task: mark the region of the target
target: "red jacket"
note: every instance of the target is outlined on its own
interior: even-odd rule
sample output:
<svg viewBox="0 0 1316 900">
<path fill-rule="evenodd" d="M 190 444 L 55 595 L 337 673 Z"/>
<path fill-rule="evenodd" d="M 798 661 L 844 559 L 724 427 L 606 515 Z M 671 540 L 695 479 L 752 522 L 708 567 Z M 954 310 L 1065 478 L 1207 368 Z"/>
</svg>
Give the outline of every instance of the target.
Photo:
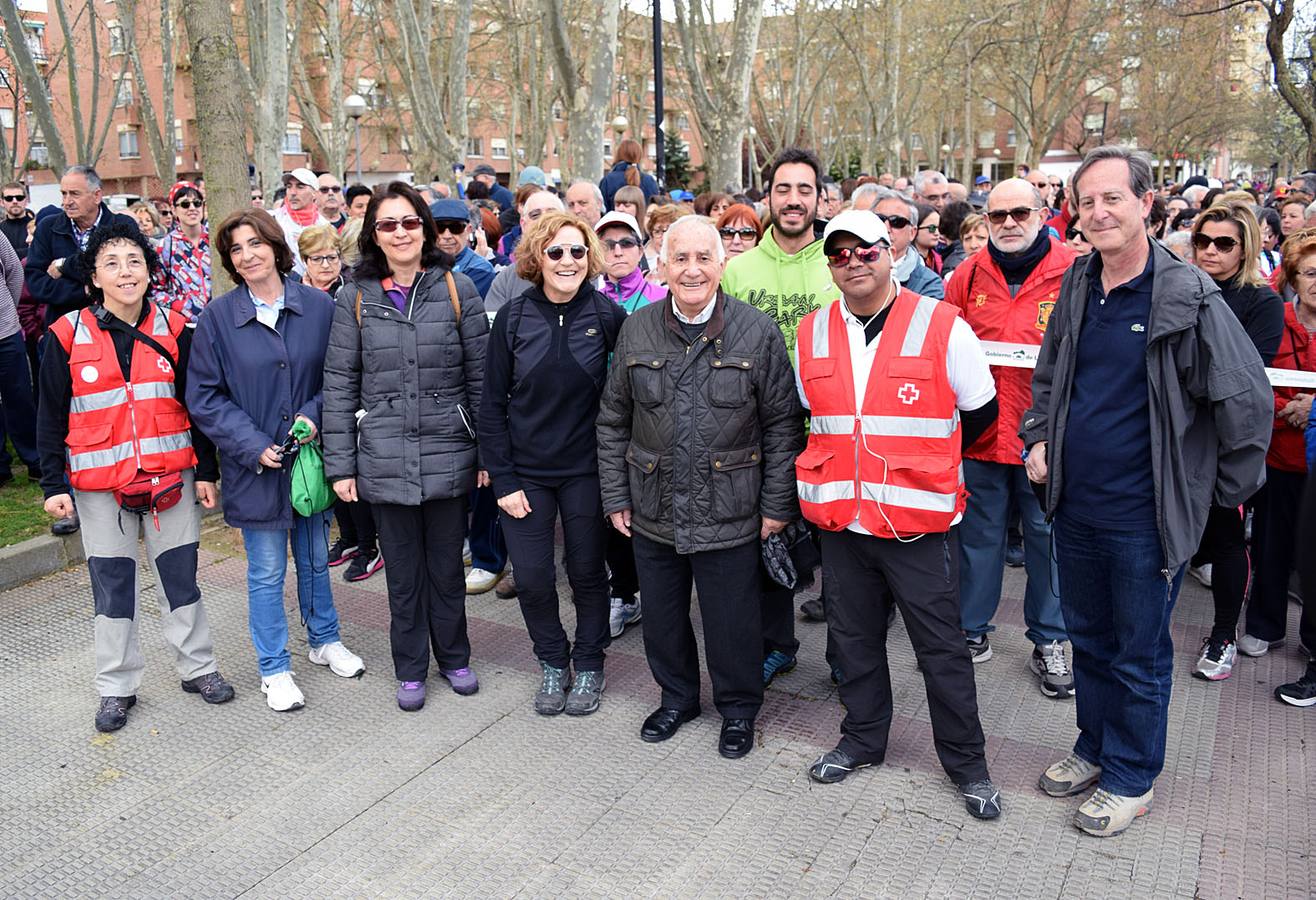
<svg viewBox="0 0 1316 900">
<path fill-rule="evenodd" d="M 1013 298 L 999 268 L 985 247 L 961 264 L 947 284 L 946 301 L 958 307 L 980 340 L 1040 346 L 1065 273 L 1074 259 L 1074 252 L 1054 237 L 1050 239 L 1050 250 L 1034 269 Z M 1022 443 L 1016 433 L 1024 413 L 1031 405 L 1032 369 L 993 366 L 999 409 L 998 418 L 964 454 L 968 458 L 991 462 L 1021 465 Z"/>
<path fill-rule="evenodd" d="M 885 538 L 913 534 L 946 532 L 964 508 L 967 495 L 961 479 L 960 426 L 955 394 L 946 371 L 949 336 L 957 315 L 952 307 L 902 288 L 895 299 L 878 345 L 863 398 L 856 398 L 850 347 L 838 300 L 808 314 L 800 323 L 797 342 L 801 378 L 812 416 L 807 448 L 796 459 L 797 488 L 803 516 L 825 530 L 844 530 L 856 519 L 868 533 Z"/>
<path fill-rule="evenodd" d="M 1307 471 L 1304 428 L 1296 428 L 1278 416 L 1280 411 L 1299 393 L 1312 394 L 1311 388 L 1274 387 L 1275 415 L 1272 438 L 1266 461 L 1267 465 L 1283 471 L 1303 473 Z M 1316 371 L 1316 343 L 1298 320 L 1294 303 L 1285 303 L 1285 325 L 1279 349 L 1270 365 L 1274 368 Z"/>
</svg>

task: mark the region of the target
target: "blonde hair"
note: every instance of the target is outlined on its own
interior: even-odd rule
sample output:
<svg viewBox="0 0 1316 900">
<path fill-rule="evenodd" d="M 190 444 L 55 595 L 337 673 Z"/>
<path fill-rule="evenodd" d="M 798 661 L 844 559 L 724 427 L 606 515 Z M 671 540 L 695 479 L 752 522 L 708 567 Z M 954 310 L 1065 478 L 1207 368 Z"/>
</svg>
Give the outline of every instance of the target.
<svg viewBox="0 0 1316 900">
<path fill-rule="evenodd" d="M 1284 241 L 1281 250 L 1282 259 L 1276 288 L 1282 295 L 1287 287 L 1296 287 L 1297 276 L 1303 260 L 1316 252 L 1316 229 L 1303 229 L 1296 232 Z"/>
<path fill-rule="evenodd" d="M 959 234 L 960 239 L 962 240 L 972 234 L 977 228 L 986 224 L 986 219 L 982 214 L 972 213 L 965 217 L 960 225 Z"/>
<path fill-rule="evenodd" d="M 518 242 L 516 256 L 516 275 L 541 287 L 543 283 L 542 256 L 558 232 L 565 227 L 575 228 L 581 232 L 587 251 L 586 260 L 587 266 L 586 281 L 595 277 L 604 270 L 604 259 L 601 245 L 593 229 L 577 216 L 563 211 L 549 211 L 536 220 Z"/>
<path fill-rule="evenodd" d="M 328 250 L 332 250 L 341 254 L 339 242 L 339 235 L 332 225 L 325 224 L 308 227 L 299 235 L 297 242 L 299 255 L 304 259 L 311 255 Z"/>
<path fill-rule="evenodd" d="M 650 206 L 646 219 L 645 227 L 646 233 L 652 233 L 655 228 L 668 228 L 679 219 L 687 215 L 693 215 L 694 211 L 690 206 L 683 204 L 669 204 Z"/>
<path fill-rule="evenodd" d="M 355 266 L 360 259 L 359 242 L 360 235 L 364 220 L 361 216 L 348 219 L 338 237 L 338 248 L 345 268 Z"/>
<path fill-rule="evenodd" d="M 1267 283 L 1260 273 L 1259 258 L 1261 250 L 1261 242 L 1259 226 L 1250 204 L 1237 201 L 1218 202 L 1199 213 L 1191 230 L 1194 237 L 1202 231 L 1204 225 L 1211 222 L 1231 222 L 1238 228 L 1241 245 L 1240 268 L 1228 282 L 1237 287 L 1248 285 L 1257 286 Z"/>
</svg>

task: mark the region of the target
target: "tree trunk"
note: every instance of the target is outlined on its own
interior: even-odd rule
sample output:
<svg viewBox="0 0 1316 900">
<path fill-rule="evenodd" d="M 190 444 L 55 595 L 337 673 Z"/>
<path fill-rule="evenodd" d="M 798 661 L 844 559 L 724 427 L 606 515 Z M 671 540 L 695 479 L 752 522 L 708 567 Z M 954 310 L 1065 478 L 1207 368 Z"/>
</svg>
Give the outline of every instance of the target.
<svg viewBox="0 0 1316 900">
<path fill-rule="evenodd" d="M 161 0 L 160 19 L 160 40 L 163 60 L 161 85 L 162 95 L 162 114 L 158 116 L 142 62 L 137 34 L 137 0 L 118 0 L 124 44 L 128 54 L 141 107 L 145 132 L 156 175 L 166 190 L 176 181 L 173 96 L 175 65 L 174 15 L 170 0 Z"/>
<path fill-rule="evenodd" d="M 568 183 L 574 176 L 596 181 L 603 175 L 602 144 L 613 86 L 620 0 L 590 0 L 589 12 L 591 27 L 588 36 L 589 53 L 582 78 L 567 36 L 567 25 L 561 0 L 548 0 L 546 7 L 554 63 L 568 107 L 566 151 L 562 160 L 563 182 Z"/>
<path fill-rule="evenodd" d="M 10 59 L 14 61 L 18 75 L 33 109 L 33 114 L 46 144 L 49 165 L 58 175 L 67 167 L 67 157 L 61 134 L 55 122 L 48 86 L 38 69 L 24 38 L 24 31 L 19 17 L 17 4 L 12 2 L 0 2 L 0 18 L 5 26 L 0 33 L 4 48 Z M 15 104 L 15 110 L 21 109 Z"/>
<path fill-rule="evenodd" d="M 322 156 L 329 171 L 346 182 L 347 146 L 350 124 L 344 110 L 346 93 L 343 55 L 345 39 L 337 0 L 330 0 L 323 4 L 298 0 L 292 7 L 295 52 L 292 57 L 293 97 L 296 101 L 303 127 Z M 323 37 L 326 87 L 323 105 L 313 89 L 307 70 L 307 55 L 302 49 L 307 26 L 312 34 L 319 32 Z M 315 16 L 315 20 L 308 22 L 308 13 Z"/>
<path fill-rule="evenodd" d="M 466 60 L 473 0 L 456 0 L 452 35 L 439 35 L 435 26 L 434 9 L 428 0 L 397 0 L 396 38 L 376 32 L 376 41 L 382 41 L 411 105 L 410 121 L 401 125 L 409 128 L 412 166 L 418 181 L 428 182 L 436 173 L 446 179 L 454 163 L 464 159 L 467 124 L 465 110 Z M 448 47 L 448 66 L 442 70 L 433 54 L 442 42 Z M 443 71 L 444 81 L 437 75 Z"/>
<path fill-rule="evenodd" d="M 206 176 L 208 214 L 213 228 L 235 211 L 250 207 L 250 184 L 246 169 L 246 138 L 250 125 L 242 94 L 234 88 L 244 80 L 228 0 L 183 0 L 183 14 L 190 47 L 200 150 Z M 221 265 L 212 267 L 213 294 L 218 295 L 232 288 L 232 283 Z"/>
<path fill-rule="evenodd" d="M 283 173 L 282 148 L 288 125 L 290 76 L 287 4 L 282 0 L 245 0 L 250 79 L 255 116 L 253 140 L 256 173 L 263 188 L 272 192 L 279 184 Z"/>
</svg>

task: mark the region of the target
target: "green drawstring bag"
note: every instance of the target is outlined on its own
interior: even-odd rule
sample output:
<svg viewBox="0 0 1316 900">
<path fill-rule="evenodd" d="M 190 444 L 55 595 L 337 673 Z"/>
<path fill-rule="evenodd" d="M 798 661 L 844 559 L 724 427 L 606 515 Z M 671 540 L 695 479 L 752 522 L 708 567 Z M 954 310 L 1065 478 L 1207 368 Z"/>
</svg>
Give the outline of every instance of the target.
<svg viewBox="0 0 1316 900">
<path fill-rule="evenodd" d="M 291 504 L 296 513 L 304 517 L 308 517 L 324 511 L 331 507 L 335 500 L 335 494 L 325 477 L 322 453 L 318 441 L 310 441 L 301 445 L 292 464 L 291 475 Z M 300 441 L 310 436 L 310 428 L 303 421 L 296 421 L 292 429 L 292 435 Z"/>
</svg>

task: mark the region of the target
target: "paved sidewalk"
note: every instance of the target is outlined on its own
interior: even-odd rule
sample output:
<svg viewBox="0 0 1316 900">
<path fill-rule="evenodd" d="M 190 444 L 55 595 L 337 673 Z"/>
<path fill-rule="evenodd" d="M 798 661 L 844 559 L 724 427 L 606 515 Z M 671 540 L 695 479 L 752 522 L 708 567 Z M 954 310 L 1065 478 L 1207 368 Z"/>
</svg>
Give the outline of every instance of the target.
<svg viewBox="0 0 1316 900">
<path fill-rule="evenodd" d="M 467 603 L 480 693 L 459 698 L 435 678 L 423 712 L 403 715 L 394 704 L 383 575 L 356 586 L 334 581 L 346 641 L 370 667 L 362 680 L 344 681 L 305 661 L 305 637 L 294 632 L 295 669 L 309 706 L 296 714 L 274 714 L 264 704 L 246 626 L 244 564 L 227 532 L 209 531 L 200 576 L 223 670 L 239 691 L 236 702 L 213 708 L 180 691 L 152 611 L 142 622 L 148 674 L 127 728 L 110 736 L 94 732 L 90 589 L 82 567 L 0 595 L 0 897 L 718 896 L 963 897 L 1309 897 L 1316 881 L 1312 811 L 1316 806 L 1316 713 L 1282 706 L 1269 693 L 1302 669 L 1294 647 L 1239 664 L 1229 682 L 1212 685 L 1188 676 L 1210 618 L 1208 594 L 1190 580 L 1176 614 L 1177 661 L 1167 763 L 1151 814 L 1122 836 L 1104 841 L 1081 835 L 1067 823 L 1078 801 L 1052 800 L 1035 789 L 1037 774 L 1072 745 L 1074 705 L 1043 698 L 1025 667 L 1020 570 L 1008 571 L 993 660 L 975 669 L 992 773 L 1005 795 L 1005 815 L 994 824 L 973 821 L 936 763 L 922 684 L 901 625 L 891 637 L 895 713 L 887 764 L 830 787 L 811 783 L 805 767 L 835 741 L 841 713 L 823 661 L 824 627 L 800 623 L 801 665 L 769 689 L 755 751 L 741 761 L 725 761 L 715 752 L 719 724 L 705 685 L 704 715 L 665 745 L 642 744 L 638 725 L 656 702 L 637 627 L 612 644 L 603 708 L 587 719 L 537 717 L 529 702 L 539 678 L 516 603 L 482 595 Z"/>
</svg>

